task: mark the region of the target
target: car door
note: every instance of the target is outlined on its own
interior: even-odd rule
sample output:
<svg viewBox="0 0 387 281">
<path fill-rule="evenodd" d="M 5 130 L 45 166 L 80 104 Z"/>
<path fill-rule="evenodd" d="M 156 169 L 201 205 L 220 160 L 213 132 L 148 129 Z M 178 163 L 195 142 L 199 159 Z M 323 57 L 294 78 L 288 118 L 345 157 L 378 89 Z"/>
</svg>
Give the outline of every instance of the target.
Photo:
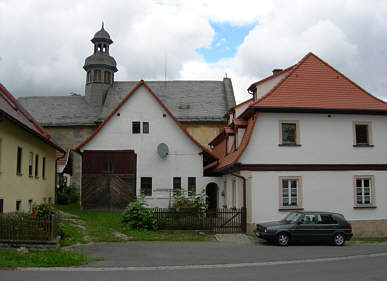
<svg viewBox="0 0 387 281">
<path fill-rule="evenodd" d="M 292 236 L 294 240 L 303 241 L 315 241 L 319 239 L 318 234 L 318 232 L 316 228 L 317 225 L 316 216 L 314 213 L 305 213 L 303 217 L 297 223 L 294 228 L 293 234 Z"/>
</svg>

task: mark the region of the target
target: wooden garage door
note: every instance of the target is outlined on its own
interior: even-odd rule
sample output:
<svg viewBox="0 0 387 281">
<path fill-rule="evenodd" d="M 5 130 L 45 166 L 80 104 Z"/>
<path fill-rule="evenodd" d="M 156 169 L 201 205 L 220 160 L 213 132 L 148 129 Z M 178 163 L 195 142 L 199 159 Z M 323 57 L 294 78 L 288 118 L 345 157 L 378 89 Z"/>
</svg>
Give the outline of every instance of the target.
<svg viewBox="0 0 387 281">
<path fill-rule="evenodd" d="M 131 201 L 135 199 L 136 195 L 136 154 L 131 150 L 111 150 L 97 151 L 87 150 L 83 152 L 82 161 L 82 190 L 81 194 L 82 200 L 82 207 L 85 209 L 123 209 Z"/>
</svg>

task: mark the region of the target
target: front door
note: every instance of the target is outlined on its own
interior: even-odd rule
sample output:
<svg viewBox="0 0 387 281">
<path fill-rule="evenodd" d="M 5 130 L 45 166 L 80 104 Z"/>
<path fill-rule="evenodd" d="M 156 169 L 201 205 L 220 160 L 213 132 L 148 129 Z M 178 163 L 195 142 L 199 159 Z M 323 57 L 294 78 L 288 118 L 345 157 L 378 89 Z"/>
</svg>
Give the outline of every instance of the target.
<svg viewBox="0 0 387 281">
<path fill-rule="evenodd" d="M 218 192 L 218 188 L 217 184 L 213 183 L 209 183 L 206 188 L 206 192 L 208 208 L 209 210 L 213 210 L 217 208 L 217 204 L 218 198 L 217 199 Z"/>
</svg>

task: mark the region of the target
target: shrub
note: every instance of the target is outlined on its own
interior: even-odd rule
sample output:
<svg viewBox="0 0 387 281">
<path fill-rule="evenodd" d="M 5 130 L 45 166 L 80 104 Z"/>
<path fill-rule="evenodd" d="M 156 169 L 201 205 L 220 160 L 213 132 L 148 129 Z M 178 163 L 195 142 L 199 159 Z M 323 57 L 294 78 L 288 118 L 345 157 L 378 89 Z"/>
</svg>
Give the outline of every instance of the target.
<svg viewBox="0 0 387 281">
<path fill-rule="evenodd" d="M 55 214 L 55 208 L 53 205 L 45 203 L 43 203 L 41 204 L 35 205 L 33 206 L 31 215 L 35 215 L 37 217 L 48 217 Z"/>
<path fill-rule="evenodd" d="M 123 222 L 127 223 L 127 224 L 131 229 L 146 230 L 157 230 L 159 227 L 158 221 L 156 216 L 151 209 L 147 208 L 147 205 L 144 198 L 144 196 L 142 193 L 136 200 L 129 203 L 125 209 L 122 214 L 123 218 Z"/>
<path fill-rule="evenodd" d="M 66 205 L 72 203 L 76 203 L 79 201 L 79 197 L 78 192 L 74 185 L 66 186 L 65 182 L 64 184 L 63 182 L 58 189 L 57 192 L 57 203 L 64 205 Z"/>
<path fill-rule="evenodd" d="M 173 202 L 171 208 L 178 210 L 189 209 L 199 210 L 203 210 L 207 209 L 208 206 L 206 201 L 207 197 L 204 191 L 200 193 L 190 192 L 189 193 L 188 197 L 185 197 L 183 192 L 180 190 L 176 190 L 173 195 Z"/>
</svg>

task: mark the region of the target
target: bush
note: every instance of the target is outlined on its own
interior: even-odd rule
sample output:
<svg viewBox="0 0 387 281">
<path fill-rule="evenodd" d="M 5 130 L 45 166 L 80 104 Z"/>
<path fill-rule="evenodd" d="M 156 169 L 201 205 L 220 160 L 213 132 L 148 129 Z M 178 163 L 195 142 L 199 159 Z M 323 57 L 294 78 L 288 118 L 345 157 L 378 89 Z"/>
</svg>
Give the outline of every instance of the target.
<svg viewBox="0 0 387 281">
<path fill-rule="evenodd" d="M 137 200 L 130 202 L 122 214 L 123 218 L 123 222 L 127 223 L 127 224 L 131 229 L 146 230 L 157 230 L 159 227 L 158 221 L 156 215 L 152 212 L 153 211 L 145 206 L 147 206 L 144 197 L 142 193 Z"/>
<path fill-rule="evenodd" d="M 204 191 L 200 193 L 190 192 L 189 193 L 188 197 L 185 197 L 183 192 L 180 190 L 175 190 L 173 196 L 173 202 L 171 208 L 178 210 L 190 209 L 197 210 L 203 210 L 207 209 L 208 206 L 206 202 L 207 197 Z"/>
<path fill-rule="evenodd" d="M 53 205 L 45 203 L 43 203 L 41 204 L 35 205 L 33 206 L 31 215 L 35 215 L 37 217 L 48 217 L 55 214 L 55 208 Z"/>
<path fill-rule="evenodd" d="M 66 205 L 72 203 L 76 203 L 79 201 L 79 197 L 77 189 L 73 186 L 75 185 L 66 186 L 65 184 L 61 184 L 57 191 L 57 203 L 59 204 Z"/>
</svg>

